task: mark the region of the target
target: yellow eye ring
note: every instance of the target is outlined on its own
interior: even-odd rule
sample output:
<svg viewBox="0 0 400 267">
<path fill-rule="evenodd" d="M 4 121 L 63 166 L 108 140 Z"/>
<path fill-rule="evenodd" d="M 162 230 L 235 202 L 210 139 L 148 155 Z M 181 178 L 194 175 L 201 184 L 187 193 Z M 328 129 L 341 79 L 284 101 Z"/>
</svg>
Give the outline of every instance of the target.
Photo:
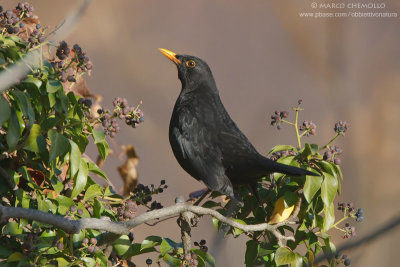
<svg viewBox="0 0 400 267">
<path fill-rule="evenodd" d="M 193 60 L 190 60 L 186 61 L 185 65 L 190 68 L 194 68 L 196 66 L 196 62 Z"/>
</svg>

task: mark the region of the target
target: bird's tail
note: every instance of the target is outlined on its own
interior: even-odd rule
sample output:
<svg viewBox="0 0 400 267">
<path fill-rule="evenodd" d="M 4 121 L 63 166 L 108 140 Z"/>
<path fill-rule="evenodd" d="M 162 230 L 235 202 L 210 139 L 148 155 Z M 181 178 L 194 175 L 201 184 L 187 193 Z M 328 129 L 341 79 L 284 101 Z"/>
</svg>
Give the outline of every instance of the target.
<svg viewBox="0 0 400 267">
<path fill-rule="evenodd" d="M 320 176 L 320 174 L 313 172 L 300 168 L 292 166 L 279 163 L 274 161 L 267 158 L 265 158 L 266 160 L 265 164 L 267 165 L 269 170 L 271 170 L 271 172 L 274 172 L 286 174 L 296 176 L 306 175 L 315 176 Z"/>
</svg>

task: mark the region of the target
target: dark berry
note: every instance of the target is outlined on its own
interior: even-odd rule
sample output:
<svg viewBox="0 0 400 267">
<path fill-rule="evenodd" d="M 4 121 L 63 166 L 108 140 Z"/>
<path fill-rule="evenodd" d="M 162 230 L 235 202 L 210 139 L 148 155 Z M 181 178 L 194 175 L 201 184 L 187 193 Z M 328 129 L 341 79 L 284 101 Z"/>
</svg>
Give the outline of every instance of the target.
<svg viewBox="0 0 400 267">
<path fill-rule="evenodd" d="M 73 204 L 70 208 L 71 213 L 72 212 L 75 212 L 77 209 L 78 208 L 74 205 Z"/>
<path fill-rule="evenodd" d="M 36 29 L 40 29 L 41 27 L 40 23 L 39 25 L 38 23 L 36 26 Z"/>
<path fill-rule="evenodd" d="M 14 32 L 14 28 L 11 26 L 10 25 L 7 29 L 7 31 L 9 34 L 13 34 Z"/>
<path fill-rule="evenodd" d="M 89 246 L 88 248 L 88 252 L 91 253 L 93 253 L 94 249 L 94 246 Z"/>
<path fill-rule="evenodd" d="M 146 258 L 146 263 L 147 265 L 151 265 L 152 263 L 152 261 L 149 257 L 147 260 Z"/>
<path fill-rule="evenodd" d="M 81 215 L 79 216 L 83 215 L 83 210 L 82 209 L 78 209 L 77 211 L 78 215 Z"/>
<path fill-rule="evenodd" d="M 161 180 L 160 184 L 163 185 L 167 182 L 165 180 Z"/>
<path fill-rule="evenodd" d="M 340 165 L 341 163 L 341 162 L 340 158 L 335 158 L 334 162 L 336 165 Z"/>
<path fill-rule="evenodd" d="M 348 258 L 347 257 L 344 261 L 344 265 L 347 266 L 349 266 L 351 263 L 350 259 Z"/>
<path fill-rule="evenodd" d="M 84 245 L 88 244 L 89 241 L 88 238 L 85 237 L 82 241 L 82 242 Z"/>
</svg>

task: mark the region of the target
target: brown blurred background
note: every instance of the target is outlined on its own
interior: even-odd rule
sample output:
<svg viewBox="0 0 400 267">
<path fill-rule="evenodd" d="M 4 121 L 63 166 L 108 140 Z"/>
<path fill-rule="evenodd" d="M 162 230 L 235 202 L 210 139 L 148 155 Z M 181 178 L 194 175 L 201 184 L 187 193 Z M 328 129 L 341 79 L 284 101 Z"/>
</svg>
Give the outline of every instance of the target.
<svg viewBox="0 0 400 267">
<path fill-rule="evenodd" d="M 89 88 L 93 93 L 104 95 L 103 106 L 111 108 L 111 100 L 117 96 L 125 96 L 132 105 L 143 99 L 145 122 L 135 129 L 123 126 L 122 131 L 115 139 L 117 144 L 134 144 L 140 159 L 139 170 L 140 182 L 146 184 L 157 183 L 165 178 L 169 187 L 160 199 L 164 205 L 172 205 L 176 195 L 185 195 L 204 186 L 185 173 L 176 162 L 168 143 L 168 128 L 170 116 L 181 86 L 174 66 L 157 51 L 160 46 L 176 52 L 199 56 L 207 61 L 212 69 L 225 107 L 242 130 L 260 152 L 265 153 L 276 144 L 296 144 L 293 130 L 286 126 L 280 131 L 269 125 L 269 117 L 276 110 L 290 110 L 302 97 L 305 110 L 301 115 L 300 120 L 313 120 L 318 126 L 316 136 L 304 138 L 306 142 L 326 143 L 333 135 L 333 124 L 339 120 L 346 120 L 351 127 L 346 136 L 336 143 L 343 148 L 342 169 L 344 173 L 343 192 L 337 201 L 354 202 L 356 206 L 365 208 L 365 223 L 356 223 L 358 236 L 363 236 L 399 212 L 400 168 L 399 152 L 400 110 L 400 51 L 399 18 L 334 18 L 326 19 L 300 18 L 298 12 L 343 12 L 343 10 L 313 10 L 310 6 L 311 0 L 192 1 L 182 0 L 156 1 L 114 1 L 98 0 L 93 2 L 72 35 L 67 40 L 69 44 L 79 43 L 94 63 L 92 75 L 87 80 Z M 244 252 L 245 238 L 216 238 L 210 218 L 203 218 L 197 228 L 193 229 L 193 240 L 206 239 L 218 266 L 244 266 Z M 400 229 L 372 243 L 348 252 L 354 266 L 396 266 L 399 249 Z M 42 24 L 55 27 L 78 1 L 31 0 Z M 134 231 L 137 242 L 154 233 L 179 240 L 179 231 L 174 219 L 154 227 L 142 226 Z M 118 189 L 122 186 L 116 167 L 122 163 L 116 156 L 111 156 L 103 167 Z M 382 10 L 356 10 L 352 11 L 389 12 L 400 12 L 400 3 L 396 0 L 381 0 L 387 7 Z M 16 5 L 18 1 L 8 0 L 0 3 L 7 9 Z M 314 0 L 318 3 L 347 3 L 351 0 L 338 0 L 332 1 Z M 96 151 L 92 146 L 88 154 L 96 157 Z M 343 243 L 337 231 L 336 244 Z M 355 4 L 374 1 L 354 0 Z M 135 263 L 144 266 L 144 259 Z"/>
</svg>

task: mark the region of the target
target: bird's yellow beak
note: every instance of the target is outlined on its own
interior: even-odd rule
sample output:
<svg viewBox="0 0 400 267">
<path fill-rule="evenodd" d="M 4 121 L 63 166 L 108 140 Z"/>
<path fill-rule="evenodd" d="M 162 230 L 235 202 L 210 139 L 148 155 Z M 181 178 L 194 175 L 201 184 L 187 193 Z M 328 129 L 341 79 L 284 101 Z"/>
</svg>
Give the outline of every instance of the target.
<svg viewBox="0 0 400 267">
<path fill-rule="evenodd" d="M 182 62 L 178 59 L 176 57 L 176 53 L 173 52 L 162 48 L 159 48 L 159 51 L 165 56 L 175 63 L 178 64 L 182 64 Z"/>
</svg>

